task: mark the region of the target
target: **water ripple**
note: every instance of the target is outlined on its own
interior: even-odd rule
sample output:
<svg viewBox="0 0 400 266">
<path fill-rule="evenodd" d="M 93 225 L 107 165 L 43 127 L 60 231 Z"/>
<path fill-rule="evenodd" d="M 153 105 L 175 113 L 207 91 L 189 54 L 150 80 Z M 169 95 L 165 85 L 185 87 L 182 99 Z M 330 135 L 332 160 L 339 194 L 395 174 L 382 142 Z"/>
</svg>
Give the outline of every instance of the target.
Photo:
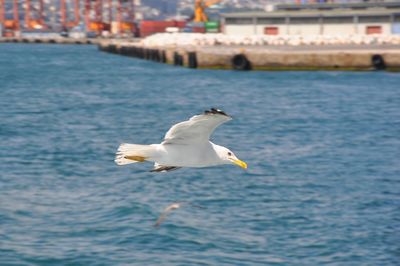
<svg viewBox="0 0 400 266">
<path fill-rule="evenodd" d="M 0 264 L 5 265 L 326 265 L 398 265 L 400 186 L 400 96 L 398 92 L 399 75 L 393 73 L 291 72 L 247 72 L 191 70 L 102 53 L 90 46 L 61 46 L 1 44 L 0 48 L 0 174 Z M 151 163 L 120 167 L 112 163 L 115 151 L 120 142 L 158 143 L 170 126 L 210 107 L 218 107 L 232 115 L 235 119 L 220 127 L 212 137 L 215 142 L 229 147 L 250 166 L 247 171 L 231 166 L 197 169 L 186 169 L 164 174 L 149 173 Z M 204 208 L 198 208 L 187 205 L 171 213 L 158 230 L 152 226 L 165 207 L 176 201 L 187 201 Z"/>
</svg>

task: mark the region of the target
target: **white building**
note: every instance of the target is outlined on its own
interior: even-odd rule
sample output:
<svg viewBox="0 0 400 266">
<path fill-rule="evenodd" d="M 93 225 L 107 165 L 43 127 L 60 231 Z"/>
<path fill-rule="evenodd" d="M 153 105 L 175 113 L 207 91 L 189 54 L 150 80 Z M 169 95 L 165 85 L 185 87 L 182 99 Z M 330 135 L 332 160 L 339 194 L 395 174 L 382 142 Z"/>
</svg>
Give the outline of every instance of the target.
<svg viewBox="0 0 400 266">
<path fill-rule="evenodd" d="M 300 9 L 285 9 L 269 12 L 251 12 L 229 13 L 222 15 L 223 33 L 230 35 L 252 35 L 256 34 L 279 35 L 327 35 L 350 34 L 400 34 L 400 0 L 397 5 L 391 5 L 390 7 L 378 6 L 359 6 L 356 8 L 341 5 L 337 6 L 333 5 L 308 5 L 304 6 Z M 288 7 L 297 7 L 292 5 Z"/>
</svg>

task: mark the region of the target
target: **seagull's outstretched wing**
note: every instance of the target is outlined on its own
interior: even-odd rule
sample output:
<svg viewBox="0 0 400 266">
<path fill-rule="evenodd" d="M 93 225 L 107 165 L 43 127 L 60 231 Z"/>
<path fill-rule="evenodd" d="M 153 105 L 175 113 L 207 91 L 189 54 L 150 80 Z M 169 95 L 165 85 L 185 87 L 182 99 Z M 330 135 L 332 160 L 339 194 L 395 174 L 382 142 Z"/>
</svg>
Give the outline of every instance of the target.
<svg viewBox="0 0 400 266">
<path fill-rule="evenodd" d="M 163 212 L 159 217 L 154 225 L 154 227 L 159 227 L 160 225 L 165 219 L 169 212 L 171 212 L 173 210 L 177 209 L 181 207 L 180 203 L 174 203 L 172 204 L 166 208 L 165 208 Z"/>
<path fill-rule="evenodd" d="M 160 225 L 165 219 L 170 212 L 179 208 L 187 204 L 192 206 L 193 207 L 201 209 L 205 209 L 205 207 L 198 205 L 193 204 L 190 202 L 178 202 L 170 205 L 166 208 L 164 210 L 159 217 L 154 225 L 154 227 L 159 227 Z"/>
<path fill-rule="evenodd" d="M 211 107 L 211 110 L 206 110 L 203 114 L 194 116 L 188 120 L 179 123 L 172 126 L 166 134 L 164 140 L 161 144 L 189 144 L 201 142 L 207 142 L 215 129 L 220 125 L 232 119 L 229 115 L 222 111 Z"/>
</svg>

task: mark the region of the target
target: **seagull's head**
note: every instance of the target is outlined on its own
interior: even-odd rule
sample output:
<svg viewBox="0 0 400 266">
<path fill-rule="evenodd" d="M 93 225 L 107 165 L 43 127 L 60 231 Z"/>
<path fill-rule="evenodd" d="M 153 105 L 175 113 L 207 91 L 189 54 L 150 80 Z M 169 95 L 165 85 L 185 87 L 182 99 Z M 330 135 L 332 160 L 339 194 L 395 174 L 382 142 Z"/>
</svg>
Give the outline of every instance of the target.
<svg viewBox="0 0 400 266">
<path fill-rule="evenodd" d="M 247 164 L 236 157 L 234 153 L 230 150 L 228 148 L 216 145 L 218 147 L 216 150 L 217 154 L 224 164 L 232 164 L 237 165 L 245 169 L 247 169 Z"/>
</svg>

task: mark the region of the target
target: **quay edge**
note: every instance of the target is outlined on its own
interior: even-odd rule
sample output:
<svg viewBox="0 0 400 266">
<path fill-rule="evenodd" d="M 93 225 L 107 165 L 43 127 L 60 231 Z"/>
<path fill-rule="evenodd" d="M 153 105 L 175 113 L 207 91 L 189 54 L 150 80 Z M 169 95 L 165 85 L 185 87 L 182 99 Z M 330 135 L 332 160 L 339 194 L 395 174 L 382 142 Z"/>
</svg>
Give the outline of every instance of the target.
<svg viewBox="0 0 400 266">
<path fill-rule="evenodd" d="M 100 41 L 100 39 L 92 38 L 79 38 L 57 37 L 0 37 L 0 43 L 35 43 L 40 44 L 38 43 L 47 44 L 98 44 Z"/>
<path fill-rule="evenodd" d="M 261 46 L 189 46 L 185 47 L 175 46 L 153 47 L 147 47 L 137 42 L 125 42 L 111 41 L 107 40 L 98 42 L 99 50 L 106 52 L 117 54 L 179 66 L 202 69 L 251 70 L 278 71 L 283 71 L 287 70 L 294 71 L 315 70 L 338 71 L 361 71 L 382 70 L 400 72 L 400 46 L 369 46 L 371 45 L 321 47 L 317 46 L 309 47 Z"/>
</svg>

